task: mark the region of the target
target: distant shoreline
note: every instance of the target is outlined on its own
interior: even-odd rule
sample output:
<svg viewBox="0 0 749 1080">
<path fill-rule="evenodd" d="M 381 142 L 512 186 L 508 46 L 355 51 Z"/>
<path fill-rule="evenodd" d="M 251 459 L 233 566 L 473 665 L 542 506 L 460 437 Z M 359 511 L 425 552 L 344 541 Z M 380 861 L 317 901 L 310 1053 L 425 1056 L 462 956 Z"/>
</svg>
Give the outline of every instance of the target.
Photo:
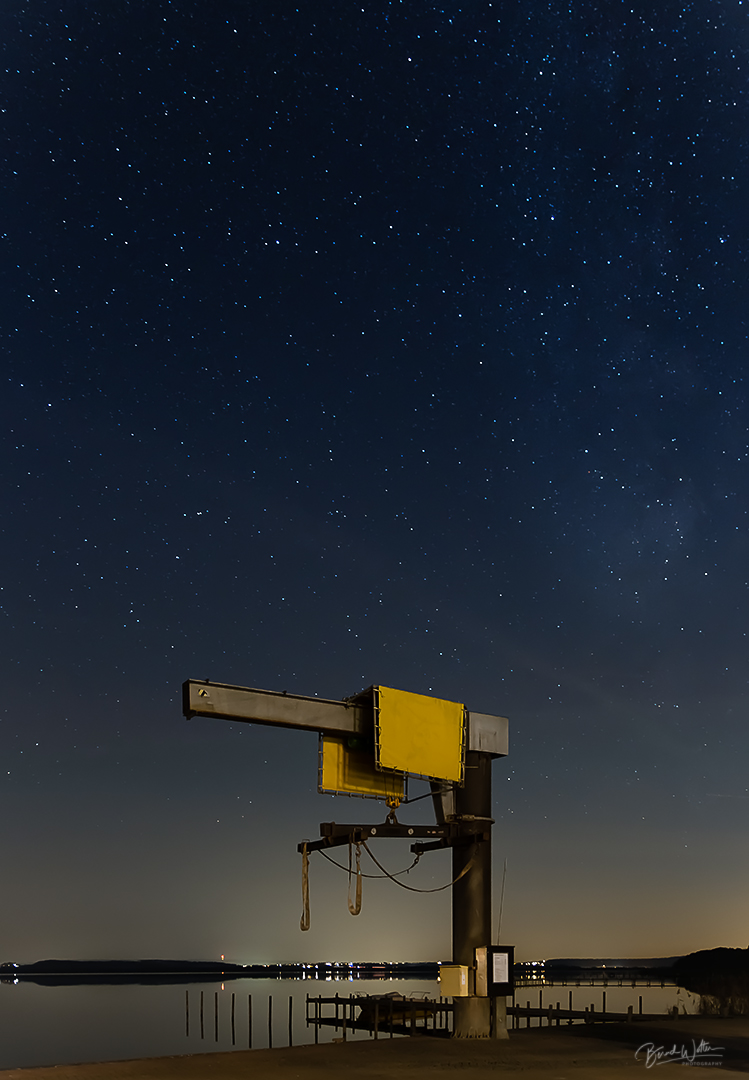
<svg viewBox="0 0 749 1080">
<path fill-rule="evenodd" d="M 439 962 L 410 962 L 380 963 L 368 962 L 346 963 L 341 962 L 257 964 L 243 965 L 222 961 L 189 961 L 150 959 L 133 961 L 123 960 L 69 960 L 47 959 L 30 964 L 0 963 L 0 981 L 21 979 L 56 984 L 72 980 L 90 982 L 115 980 L 132 982 L 161 980 L 170 982 L 225 981 L 250 978 L 267 979 L 325 979 L 329 977 L 338 979 L 424 978 L 437 980 L 439 972 Z"/>
<path fill-rule="evenodd" d="M 317 979 L 329 977 L 355 979 L 399 977 L 436 979 L 439 975 L 441 962 L 338 962 L 254 964 L 244 965 L 226 961 L 194 961 L 149 958 L 138 960 L 91 960 L 47 959 L 28 964 L 0 963 L 0 980 L 28 978 L 60 979 L 69 977 L 92 979 L 104 977 L 133 978 L 167 978 L 178 981 L 215 979 L 228 980 L 244 978 L 303 978 Z M 680 957 L 626 960 L 552 959 L 543 961 L 515 963 L 515 977 L 569 975 L 576 972 L 600 972 L 603 977 L 643 972 L 669 971 Z"/>
</svg>

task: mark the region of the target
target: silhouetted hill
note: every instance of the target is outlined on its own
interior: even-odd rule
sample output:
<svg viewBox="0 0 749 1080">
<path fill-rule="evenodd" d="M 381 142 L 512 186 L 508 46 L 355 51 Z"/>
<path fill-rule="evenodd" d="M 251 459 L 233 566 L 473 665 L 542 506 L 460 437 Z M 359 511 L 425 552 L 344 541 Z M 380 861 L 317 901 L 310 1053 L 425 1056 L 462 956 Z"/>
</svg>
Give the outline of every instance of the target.
<svg viewBox="0 0 749 1080">
<path fill-rule="evenodd" d="M 151 959 L 133 961 L 123 960 L 69 960 L 47 959 L 30 964 L 14 965 L 6 964 L 0 965 L 0 972 L 11 972 L 15 974 L 150 974 L 179 973 L 183 974 L 206 973 L 245 973 L 245 966 L 222 961 L 186 961 Z"/>
<path fill-rule="evenodd" d="M 749 949 L 729 948 L 717 948 L 710 950 L 702 950 L 680 958 L 674 966 L 674 973 L 680 985 L 691 992 L 700 994 L 704 998 L 712 998 L 714 1002 L 704 1001 L 703 1011 L 738 1013 L 743 1015 L 749 1013 Z"/>
</svg>

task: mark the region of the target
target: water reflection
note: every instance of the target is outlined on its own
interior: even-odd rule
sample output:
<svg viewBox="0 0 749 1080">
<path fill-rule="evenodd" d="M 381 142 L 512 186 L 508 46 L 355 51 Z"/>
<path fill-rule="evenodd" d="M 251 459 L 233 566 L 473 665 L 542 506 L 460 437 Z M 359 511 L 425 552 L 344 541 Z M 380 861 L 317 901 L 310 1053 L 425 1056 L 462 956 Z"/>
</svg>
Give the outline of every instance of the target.
<svg viewBox="0 0 749 1080">
<path fill-rule="evenodd" d="M 326 973 L 319 979 L 306 972 L 301 979 L 241 979 L 185 984 L 140 982 L 57 984 L 13 978 L 4 979 L 0 991 L 0 1069 L 256 1048 L 314 1042 L 314 1031 L 305 1024 L 306 996 L 318 996 L 324 984 L 334 984 L 342 1000 L 362 994 L 398 993 L 439 998 L 439 983 L 433 979 L 359 979 L 351 973 L 343 980 Z M 678 1005 L 680 1012 L 696 1012 L 699 998 L 675 986 L 558 985 L 547 981 L 517 988 L 516 1004 L 547 1008 L 559 1001 L 565 1009 L 572 991 L 574 1008 L 601 1007 L 604 991 L 609 1011 L 637 1011 L 641 995 L 643 1012 L 662 1013 Z M 318 1032 L 321 1041 L 337 1037 L 331 1028 Z M 351 1031 L 352 1040 L 368 1039 L 366 1031 Z"/>
<path fill-rule="evenodd" d="M 342 996 L 377 993 L 395 987 L 406 993 L 419 992 L 432 996 L 439 993 L 437 980 L 367 980 L 350 977 L 339 981 L 330 976 L 323 979 L 243 979 L 175 985 L 140 982 L 56 984 L 7 978 L 0 987 L 0 1069 L 241 1049 L 289 1045 L 289 998 L 292 1002 L 292 1038 L 295 1045 L 315 1041 L 305 1022 L 306 994 L 315 994 L 315 985 L 336 983 Z M 200 1011 L 201 991 L 203 995 L 202 1025 Z M 232 1029 L 232 995 L 234 999 L 234 1024 Z"/>
</svg>

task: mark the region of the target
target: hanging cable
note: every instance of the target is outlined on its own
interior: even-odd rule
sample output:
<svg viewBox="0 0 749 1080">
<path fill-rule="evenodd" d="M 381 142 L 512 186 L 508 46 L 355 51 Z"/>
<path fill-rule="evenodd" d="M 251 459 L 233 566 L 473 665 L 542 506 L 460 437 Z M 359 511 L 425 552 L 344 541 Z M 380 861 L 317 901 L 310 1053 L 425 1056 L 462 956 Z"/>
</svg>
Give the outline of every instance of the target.
<svg viewBox="0 0 749 1080">
<path fill-rule="evenodd" d="M 460 873 L 453 880 L 442 886 L 430 889 L 422 889 L 410 886 L 400 881 L 383 867 L 372 853 L 367 845 L 366 841 L 362 841 L 362 845 L 378 868 L 389 878 L 402 888 L 419 893 L 432 893 L 444 890 L 452 886 L 468 873 L 473 866 L 476 858 L 476 851 L 471 857 L 469 861 Z"/>
<path fill-rule="evenodd" d="M 355 855 L 356 867 L 355 872 L 356 878 L 355 902 L 352 904 L 351 895 L 352 857 L 352 844 L 349 840 L 349 863 L 348 872 L 349 876 L 348 893 L 348 905 L 351 915 L 355 916 L 359 914 L 361 910 L 362 898 L 362 875 L 360 866 L 361 850 L 361 842 L 356 842 L 356 857 Z"/>
<path fill-rule="evenodd" d="M 373 874 L 361 873 L 362 878 L 367 878 L 373 880 L 379 880 L 391 876 L 397 876 L 409 873 L 420 861 L 421 855 L 417 854 L 412 863 L 406 868 L 391 875 L 387 873 L 377 874 Z M 322 849 L 318 849 L 321 855 L 335 866 L 347 872 L 347 867 L 335 860 Z"/>
<path fill-rule="evenodd" d="M 501 928 L 505 889 L 507 870 L 507 860 L 505 857 L 504 864 L 502 882 L 499 911 L 497 938 L 497 944 L 501 944 Z"/>
<path fill-rule="evenodd" d="M 310 928 L 310 913 L 309 890 L 309 855 L 307 842 L 303 842 L 302 861 L 302 886 L 303 912 L 300 921 L 300 929 L 307 932 Z"/>
</svg>

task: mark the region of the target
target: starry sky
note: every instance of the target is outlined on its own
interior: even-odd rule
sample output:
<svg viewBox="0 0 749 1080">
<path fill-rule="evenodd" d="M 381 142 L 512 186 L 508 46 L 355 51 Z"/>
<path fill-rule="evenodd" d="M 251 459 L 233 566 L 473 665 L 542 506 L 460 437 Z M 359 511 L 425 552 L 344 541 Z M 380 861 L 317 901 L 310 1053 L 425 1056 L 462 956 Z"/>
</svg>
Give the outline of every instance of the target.
<svg viewBox="0 0 749 1080">
<path fill-rule="evenodd" d="M 0 960 L 153 955 L 250 961 L 450 958 L 450 891 L 425 896 L 366 879 L 361 916 L 347 914 L 345 873 L 313 857 L 311 932 L 302 935 L 298 841 L 317 836 L 319 821 L 381 821 L 381 805 L 318 795 L 315 735 L 181 716 L 180 683 L 190 677 L 340 699 L 378 682 L 510 717 L 510 756 L 493 764 L 495 912 L 507 860 L 501 935 L 519 957 L 668 955 L 747 943 L 747 645 L 749 424 L 746 405 L 749 110 L 747 5 L 740 0 L 539 0 L 439 5 L 430 2 L 171 0 L 6 0 L 0 13 L 3 225 L 0 249 L 2 423 L 0 801 L 2 810 Z M 406 880 L 425 890 L 450 882 L 449 853 L 426 855 Z M 407 846 L 393 840 L 376 851 L 391 871 L 410 863 Z M 430 821 L 429 800 L 399 810 L 401 821 Z"/>
</svg>

